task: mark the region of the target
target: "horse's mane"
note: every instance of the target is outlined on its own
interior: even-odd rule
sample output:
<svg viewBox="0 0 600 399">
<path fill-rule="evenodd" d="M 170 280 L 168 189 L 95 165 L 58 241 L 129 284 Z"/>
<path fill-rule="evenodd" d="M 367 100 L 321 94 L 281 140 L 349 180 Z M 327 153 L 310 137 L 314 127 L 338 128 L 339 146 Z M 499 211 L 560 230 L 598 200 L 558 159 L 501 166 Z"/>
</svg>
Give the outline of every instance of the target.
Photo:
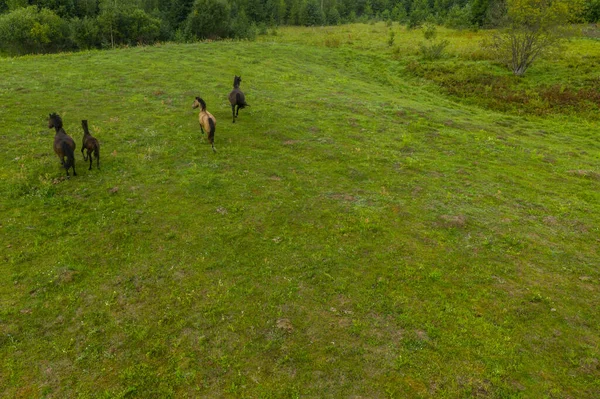
<svg viewBox="0 0 600 399">
<path fill-rule="evenodd" d="M 233 84 L 234 88 L 238 88 L 241 82 L 241 76 L 235 76 L 234 78 L 234 82 Z"/>
<path fill-rule="evenodd" d="M 54 113 L 52 113 L 51 115 L 50 113 L 50 118 L 53 119 L 54 123 L 54 126 L 59 129 L 63 127 L 63 123 L 61 118 L 58 114 Z"/>
<path fill-rule="evenodd" d="M 202 98 L 198 97 L 195 99 L 197 99 L 201 106 L 201 110 L 204 111 L 206 110 L 206 104 L 204 100 Z"/>
</svg>

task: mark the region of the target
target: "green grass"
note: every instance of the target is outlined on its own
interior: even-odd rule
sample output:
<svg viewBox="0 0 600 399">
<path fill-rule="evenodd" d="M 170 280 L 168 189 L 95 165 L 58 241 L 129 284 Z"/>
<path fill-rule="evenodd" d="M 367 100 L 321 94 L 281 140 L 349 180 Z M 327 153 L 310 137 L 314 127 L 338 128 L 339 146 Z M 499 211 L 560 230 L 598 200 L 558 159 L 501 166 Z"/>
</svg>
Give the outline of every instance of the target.
<svg viewBox="0 0 600 399">
<path fill-rule="evenodd" d="M 0 59 L 0 148 L 0 393 L 7 398 L 387 397 L 408 398 L 596 398 L 600 389 L 600 147 L 595 120 L 562 113 L 541 117 L 491 111 L 445 94 L 444 90 L 406 70 L 418 58 L 410 32 L 396 35 L 397 46 L 414 50 L 400 53 L 387 47 L 387 28 L 379 24 L 320 29 L 283 29 L 256 42 L 218 42 Z M 78 176 L 67 181 L 52 150 L 53 133 L 45 127 L 48 113 L 58 111 L 76 142 Z M 82 118 L 102 144 L 101 170 L 88 171 L 79 154 Z M 200 133 L 192 100 L 200 94 L 217 120 L 215 155 Z M 249 107 L 233 125 L 227 98 L 234 74 L 241 75 Z M 467 58 L 459 49 L 472 33 L 458 33 L 448 49 L 457 62 Z"/>
</svg>

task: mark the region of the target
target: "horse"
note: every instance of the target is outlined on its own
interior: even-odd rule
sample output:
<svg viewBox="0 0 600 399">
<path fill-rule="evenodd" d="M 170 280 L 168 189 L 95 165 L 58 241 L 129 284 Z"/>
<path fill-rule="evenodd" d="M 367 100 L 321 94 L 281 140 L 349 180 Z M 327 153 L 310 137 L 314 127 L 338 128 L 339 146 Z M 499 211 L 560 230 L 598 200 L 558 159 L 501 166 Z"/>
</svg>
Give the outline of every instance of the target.
<svg viewBox="0 0 600 399">
<path fill-rule="evenodd" d="M 61 165 L 65 168 L 67 177 L 69 177 L 69 168 L 73 168 L 73 175 L 76 176 L 74 151 L 76 147 L 74 140 L 68 135 L 66 133 L 63 127 L 62 119 L 55 113 L 49 114 L 48 125 L 48 129 L 54 128 L 56 132 L 53 145 L 54 151 L 61 161 Z"/>
<path fill-rule="evenodd" d="M 83 142 L 81 152 L 85 161 L 89 160 L 90 165 L 88 170 L 92 170 L 92 152 L 97 161 L 97 168 L 99 169 L 100 150 L 100 146 L 98 140 L 92 136 L 89 132 L 88 127 L 88 120 L 82 120 L 82 126 L 84 133 L 83 138 Z M 87 158 L 84 151 L 87 150 Z"/>
<path fill-rule="evenodd" d="M 239 87 L 242 80 L 240 76 L 234 76 L 233 90 L 229 94 L 229 101 L 231 105 L 232 111 L 233 123 L 235 123 L 235 118 L 237 118 L 240 109 L 250 105 L 246 103 L 244 94 Z M 235 108 L 237 105 L 237 111 Z"/>
<path fill-rule="evenodd" d="M 199 116 L 199 124 L 203 135 L 205 130 L 208 134 L 207 138 L 212 147 L 213 152 L 217 153 L 214 144 L 214 137 L 216 126 L 216 120 L 214 116 L 206 110 L 206 104 L 204 100 L 200 97 L 196 97 L 193 103 L 192 109 L 200 107 L 201 109 Z"/>
</svg>

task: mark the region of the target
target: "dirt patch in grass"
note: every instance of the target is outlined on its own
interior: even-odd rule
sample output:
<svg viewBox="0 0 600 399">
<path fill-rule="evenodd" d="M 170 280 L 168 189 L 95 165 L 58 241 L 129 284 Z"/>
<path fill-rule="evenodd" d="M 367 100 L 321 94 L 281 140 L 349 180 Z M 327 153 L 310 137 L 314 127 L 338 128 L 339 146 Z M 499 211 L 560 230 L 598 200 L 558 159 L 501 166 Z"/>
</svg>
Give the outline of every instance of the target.
<svg viewBox="0 0 600 399">
<path fill-rule="evenodd" d="M 592 179 L 596 180 L 600 180 L 600 173 L 592 171 L 586 170 L 570 170 L 566 172 L 574 176 Z"/>
<path fill-rule="evenodd" d="M 463 215 L 441 215 L 439 218 L 439 223 L 442 227 L 451 228 L 464 228 L 467 223 L 467 218 Z"/>
</svg>

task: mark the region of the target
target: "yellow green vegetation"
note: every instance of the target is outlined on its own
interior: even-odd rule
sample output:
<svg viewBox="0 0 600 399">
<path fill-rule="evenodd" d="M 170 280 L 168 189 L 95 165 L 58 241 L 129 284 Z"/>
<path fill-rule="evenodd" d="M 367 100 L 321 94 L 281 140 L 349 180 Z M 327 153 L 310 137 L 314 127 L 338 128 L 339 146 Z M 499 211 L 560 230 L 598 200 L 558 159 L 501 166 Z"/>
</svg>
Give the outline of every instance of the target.
<svg viewBox="0 0 600 399">
<path fill-rule="evenodd" d="M 588 87 L 598 55 L 589 38 L 574 39 L 560 54 L 537 63 L 520 79 L 474 46 L 486 33 L 439 31 L 439 40 L 449 40 L 445 59 L 425 63 L 418 52 L 423 33 L 381 23 L 330 28 L 285 28 L 250 42 L 214 42 L 0 59 L 0 149 L 0 396 L 7 398 L 195 398 L 199 397 L 272 398 L 295 397 L 448 398 L 466 397 L 595 398 L 600 390 L 600 252 L 600 146 L 594 109 L 503 101 L 485 82 L 466 89 L 478 72 L 509 81 L 508 89 L 535 97 L 544 85 L 560 84 L 572 91 Z M 54 132 L 46 129 L 50 112 L 61 114 L 66 132 L 76 139 L 78 176 L 67 180 L 52 150 Z M 101 170 L 88 170 L 80 155 L 81 119 L 89 120 L 89 132 L 101 142 Z M 195 96 L 201 96 L 216 119 L 215 154 L 200 133 L 197 110 L 191 109 Z M 234 75 L 241 75 L 248 106 L 232 124 L 228 98 Z M 448 83 L 453 75 L 459 88 L 453 91 Z M 389 47 L 390 28 L 397 33 Z"/>
</svg>

